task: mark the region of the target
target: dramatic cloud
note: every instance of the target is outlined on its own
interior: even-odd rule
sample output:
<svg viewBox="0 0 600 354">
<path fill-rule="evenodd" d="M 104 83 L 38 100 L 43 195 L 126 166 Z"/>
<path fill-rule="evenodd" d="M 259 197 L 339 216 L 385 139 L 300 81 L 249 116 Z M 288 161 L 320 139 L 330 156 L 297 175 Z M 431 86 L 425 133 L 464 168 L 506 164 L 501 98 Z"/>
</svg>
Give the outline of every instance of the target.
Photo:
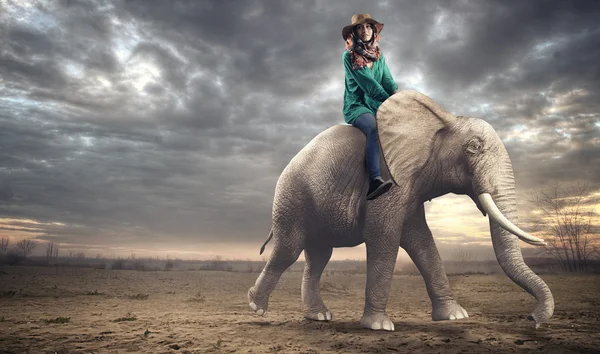
<svg viewBox="0 0 600 354">
<path fill-rule="evenodd" d="M 366 6 L 364 1 L 84 1 L 0 1 L 0 237 L 35 238 L 60 242 L 65 247 L 86 249 L 101 253 L 187 252 L 191 255 L 258 258 L 258 249 L 270 230 L 271 205 L 277 178 L 292 157 L 317 134 L 332 125 L 344 122 L 341 112 L 344 74 L 341 59 L 344 48 L 341 32 L 354 13 L 367 12 L 385 24 L 381 46 L 394 77 L 401 89 L 418 89 L 455 114 L 483 118 L 493 125 L 506 145 L 514 165 L 518 196 L 549 182 L 588 182 L 592 195 L 600 190 L 600 29 L 600 7 L 596 1 L 427 1 L 373 2 Z M 427 204 L 428 221 L 440 243 L 489 244 L 487 221 L 468 198 L 449 195 Z M 364 249 L 336 250 L 337 257 L 355 256 Z"/>
</svg>

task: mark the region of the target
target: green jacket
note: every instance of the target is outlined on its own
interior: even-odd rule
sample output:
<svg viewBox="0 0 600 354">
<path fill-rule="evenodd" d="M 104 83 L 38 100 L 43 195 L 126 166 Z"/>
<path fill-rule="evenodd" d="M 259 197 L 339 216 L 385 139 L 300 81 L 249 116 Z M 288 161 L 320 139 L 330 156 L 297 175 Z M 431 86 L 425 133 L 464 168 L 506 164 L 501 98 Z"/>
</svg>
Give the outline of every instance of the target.
<svg viewBox="0 0 600 354">
<path fill-rule="evenodd" d="M 345 88 L 343 110 L 344 119 L 346 123 L 351 124 L 361 115 L 369 112 L 375 115 L 379 107 L 398 87 L 393 78 L 385 61 L 383 53 L 381 53 L 379 60 L 373 63 L 372 68 L 364 67 L 358 70 L 352 69 L 351 58 L 349 51 L 344 51 L 342 56 L 345 70 Z"/>
</svg>

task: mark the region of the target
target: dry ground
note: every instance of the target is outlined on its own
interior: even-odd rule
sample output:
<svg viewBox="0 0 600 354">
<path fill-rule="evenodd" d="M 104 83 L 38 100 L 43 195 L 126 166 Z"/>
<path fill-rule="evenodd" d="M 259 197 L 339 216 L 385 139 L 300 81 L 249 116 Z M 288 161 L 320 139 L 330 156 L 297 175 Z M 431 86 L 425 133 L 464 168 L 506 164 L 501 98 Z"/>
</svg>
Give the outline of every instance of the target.
<svg viewBox="0 0 600 354">
<path fill-rule="evenodd" d="M 103 270 L 68 268 L 0 267 L 0 353 L 72 353 L 76 352 L 117 353 L 133 352 L 156 353 L 392 353 L 400 352 L 463 353 L 497 352 L 582 353 L 598 352 L 600 348 L 600 275 L 542 275 L 554 294 L 556 305 L 554 318 L 540 329 L 534 330 L 526 317 L 536 301 L 503 275 L 450 276 L 450 281 L 456 297 L 471 316 L 467 320 L 436 322 L 430 320 L 430 304 L 421 276 L 395 276 L 387 310 L 395 322 L 396 332 L 378 332 L 362 329 L 358 324 L 364 303 L 364 275 L 324 275 L 322 281 L 322 297 L 334 315 L 334 322 L 321 323 L 304 320 L 301 313 L 300 288 L 301 273 L 286 272 L 272 295 L 268 314 L 263 318 L 255 316 L 248 307 L 246 293 L 259 274 L 212 271 L 153 271 Z M 47 323 L 60 317 L 69 318 L 67 323 Z"/>
</svg>

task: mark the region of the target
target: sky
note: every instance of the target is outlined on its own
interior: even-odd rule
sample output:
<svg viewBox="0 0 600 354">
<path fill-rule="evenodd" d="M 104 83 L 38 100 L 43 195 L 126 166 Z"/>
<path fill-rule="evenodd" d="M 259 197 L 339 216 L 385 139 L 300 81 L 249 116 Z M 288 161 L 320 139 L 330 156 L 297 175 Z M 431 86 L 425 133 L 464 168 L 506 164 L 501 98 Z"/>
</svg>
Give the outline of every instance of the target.
<svg viewBox="0 0 600 354">
<path fill-rule="evenodd" d="M 368 13 L 384 25 L 380 44 L 391 72 L 400 89 L 413 89 L 428 95 L 451 113 L 484 119 L 494 127 L 509 152 L 515 174 L 520 220 L 526 220 L 533 209 L 524 203 L 530 192 L 552 183 L 588 183 L 587 205 L 600 216 L 600 3 L 594 0 L 468 1 L 451 0 L 405 1 L 254 1 L 22 1 L 0 0 L 0 235 L 14 243 L 25 238 L 58 243 L 60 252 L 85 251 L 88 256 L 151 256 L 205 259 L 215 257 L 260 260 L 259 251 L 271 228 L 272 203 L 277 179 L 289 161 L 316 135 L 335 124 L 344 124 L 342 109 L 344 82 L 342 29 L 355 13 Z M 467 246 L 490 250 L 489 223 L 468 197 L 450 194 L 425 203 L 428 223 L 440 248 Z M 365 259 L 363 246 L 335 249 L 332 259 Z"/>
</svg>

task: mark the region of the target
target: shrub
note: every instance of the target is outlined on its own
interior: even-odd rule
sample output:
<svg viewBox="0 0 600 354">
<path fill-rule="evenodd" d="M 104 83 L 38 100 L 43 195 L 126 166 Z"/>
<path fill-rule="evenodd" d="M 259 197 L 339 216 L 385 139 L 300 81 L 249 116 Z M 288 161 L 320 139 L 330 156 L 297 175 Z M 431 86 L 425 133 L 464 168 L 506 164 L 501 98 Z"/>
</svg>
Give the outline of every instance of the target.
<svg viewBox="0 0 600 354">
<path fill-rule="evenodd" d="M 199 291 L 195 294 L 195 296 L 187 300 L 187 302 L 205 302 L 206 300 L 205 296 Z"/>
<path fill-rule="evenodd" d="M 60 324 L 69 323 L 70 321 L 70 317 L 56 317 L 58 318 L 44 320 L 47 324 L 56 323 L 56 324 Z"/>
<path fill-rule="evenodd" d="M 118 318 L 112 321 L 113 322 L 134 321 L 138 319 L 137 318 L 136 316 L 131 314 L 132 313 L 127 313 L 126 316 Z"/>
<path fill-rule="evenodd" d="M 105 293 L 99 292 L 97 291 L 99 290 L 95 290 L 92 292 L 93 291 L 89 291 L 85 294 L 88 295 L 105 295 Z"/>
<path fill-rule="evenodd" d="M 149 294 L 137 293 L 139 294 L 133 294 L 127 295 L 128 298 L 136 300 L 147 300 L 149 296 Z"/>
<path fill-rule="evenodd" d="M 16 295 L 17 293 L 16 291 L 12 290 L 9 290 L 5 291 L 0 291 L 0 297 L 12 297 Z"/>
<path fill-rule="evenodd" d="M 118 259 L 114 261 L 111 267 L 111 269 L 116 270 L 121 270 L 125 269 L 125 260 L 120 258 L 118 258 Z"/>
<path fill-rule="evenodd" d="M 167 260 L 165 264 L 164 269 L 166 271 L 170 271 L 172 270 L 174 266 L 174 262 L 171 260 Z"/>
</svg>

